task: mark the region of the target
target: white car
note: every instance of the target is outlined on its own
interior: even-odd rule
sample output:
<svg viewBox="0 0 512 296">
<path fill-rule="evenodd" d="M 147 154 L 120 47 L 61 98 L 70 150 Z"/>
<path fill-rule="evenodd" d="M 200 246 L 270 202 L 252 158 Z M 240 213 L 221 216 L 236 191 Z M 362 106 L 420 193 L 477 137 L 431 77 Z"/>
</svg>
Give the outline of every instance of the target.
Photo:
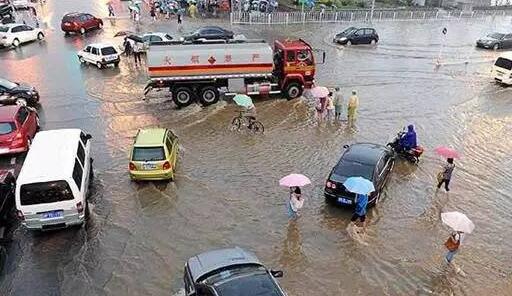
<svg viewBox="0 0 512 296">
<path fill-rule="evenodd" d="M 113 45 L 107 44 L 90 44 L 82 50 L 78 52 L 78 57 L 79 61 L 83 64 L 88 63 L 96 65 L 100 69 L 110 64 L 114 65 L 116 67 L 118 66 L 120 61 L 120 57 L 118 52 Z"/>
<path fill-rule="evenodd" d="M 171 41 L 173 40 L 173 37 L 166 33 L 158 32 L 149 32 L 142 35 L 142 38 L 146 44 L 150 45 L 152 42 Z"/>
<path fill-rule="evenodd" d="M 11 5 L 17 9 L 26 9 L 30 7 L 31 6 L 29 2 L 29 0 L 13 0 Z"/>
<path fill-rule="evenodd" d="M 20 44 L 36 40 L 43 40 L 45 36 L 42 30 L 38 28 L 34 28 L 28 25 L 22 24 L 7 24 L 5 25 L 0 25 L 0 45 L 6 47 L 11 46 L 18 47 Z"/>
</svg>

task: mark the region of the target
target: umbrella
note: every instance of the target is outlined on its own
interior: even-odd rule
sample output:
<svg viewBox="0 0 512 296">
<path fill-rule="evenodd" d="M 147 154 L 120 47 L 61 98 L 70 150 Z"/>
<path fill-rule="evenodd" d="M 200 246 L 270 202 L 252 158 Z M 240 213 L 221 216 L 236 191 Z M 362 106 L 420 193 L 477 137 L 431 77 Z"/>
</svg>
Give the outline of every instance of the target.
<svg viewBox="0 0 512 296">
<path fill-rule="evenodd" d="M 311 184 L 311 182 L 309 178 L 301 174 L 290 174 L 280 179 L 279 184 L 280 186 L 289 187 L 301 187 L 306 185 Z"/>
<path fill-rule="evenodd" d="M 140 8 L 137 6 L 129 6 L 128 8 L 131 10 L 136 11 L 138 13 L 140 13 Z"/>
<path fill-rule="evenodd" d="M 117 32 L 114 36 L 115 37 L 117 37 L 129 35 L 133 35 L 133 32 L 131 31 L 121 31 Z"/>
<path fill-rule="evenodd" d="M 358 194 L 369 194 L 369 193 L 374 191 L 375 189 L 373 183 L 374 182 L 369 181 L 369 180 L 362 177 L 349 177 L 343 184 L 348 191 Z"/>
<path fill-rule="evenodd" d="M 139 43 L 144 43 L 144 40 L 139 36 L 132 34 L 128 36 L 127 37 L 127 38 Z"/>
<path fill-rule="evenodd" d="M 454 230 L 456 231 L 460 231 L 466 233 L 470 233 L 474 230 L 475 226 L 473 222 L 464 214 L 459 212 L 444 212 L 446 213 L 441 213 L 441 218 L 444 224 L 445 224 L 450 227 Z"/>
<path fill-rule="evenodd" d="M 244 94 L 237 94 L 233 99 L 237 105 L 244 107 L 249 107 L 253 105 L 252 98 Z"/>
<path fill-rule="evenodd" d="M 323 98 L 328 96 L 329 92 L 328 88 L 326 87 L 320 86 L 316 86 L 318 87 L 314 87 L 311 91 L 311 94 L 316 98 Z"/>
<path fill-rule="evenodd" d="M 459 153 L 455 150 L 451 148 L 445 146 L 441 146 L 434 149 L 434 151 L 439 155 L 445 158 L 458 158 L 460 157 Z"/>
</svg>

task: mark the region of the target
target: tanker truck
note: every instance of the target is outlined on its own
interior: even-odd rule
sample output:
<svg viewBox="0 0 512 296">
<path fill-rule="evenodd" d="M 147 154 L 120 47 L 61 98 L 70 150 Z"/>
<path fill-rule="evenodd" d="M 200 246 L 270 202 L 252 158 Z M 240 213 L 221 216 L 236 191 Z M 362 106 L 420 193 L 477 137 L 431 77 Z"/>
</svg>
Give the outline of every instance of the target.
<svg viewBox="0 0 512 296">
<path fill-rule="evenodd" d="M 235 94 L 229 90 L 230 82 L 235 79 L 243 82 L 243 87 L 247 95 L 268 95 L 281 94 L 290 100 L 301 96 L 303 90 L 311 87 L 314 83 L 315 69 L 315 61 L 312 47 L 303 39 L 297 40 L 278 40 L 274 42 L 274 48 L 262 40 L 201 41 L 197 42 L 181 41 L 161 42 L 151 45 L 147 53 L 147 72 L 150 79 L 144 90 L 145 95 L 154 89 L 169 89 L 173 100 L 178 107 L 187 106 L 196 101 L 205 106 L 218 102 L 221 93 L 226 95 Z M 325 60 L 325 52 L 322 59 Z"/>
</svg>

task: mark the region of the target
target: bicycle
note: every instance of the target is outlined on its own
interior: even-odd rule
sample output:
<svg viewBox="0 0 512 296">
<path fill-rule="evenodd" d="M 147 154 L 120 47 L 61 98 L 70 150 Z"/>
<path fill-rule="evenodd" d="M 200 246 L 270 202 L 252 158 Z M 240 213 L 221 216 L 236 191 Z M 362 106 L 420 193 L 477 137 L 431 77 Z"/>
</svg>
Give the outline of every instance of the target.
<svg viewBox="0 0 512 296">
<path fill-rule="evenodd" d="M 231 122 L 231 129 L 234 130 L 240 131 L 240 130 L 244 125 L 248 129 L 253 133 L 257 134 L 261 134 L 264 132 L 264 128 L 263 124 L 259 121 L 258 122 L 254 116 L 244 115 L 244 111 L 240 111 L 238 116 L 233 118 Z"/>
</svg>

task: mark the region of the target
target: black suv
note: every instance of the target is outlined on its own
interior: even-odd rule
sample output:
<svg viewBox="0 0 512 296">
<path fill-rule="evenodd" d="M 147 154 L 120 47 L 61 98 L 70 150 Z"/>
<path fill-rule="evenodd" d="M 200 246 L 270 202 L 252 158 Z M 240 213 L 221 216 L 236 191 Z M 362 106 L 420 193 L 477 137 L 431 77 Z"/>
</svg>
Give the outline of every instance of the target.
<svg viewBox="0 0 512 296">
<path fill-rule="evenodd" d="M 338 204 L 353 206 L 355 202 L 355 194 L 346 190 L 343 184 L 349 177 L 355 177 L 359 176 L 372 181 L 376 190 L 369 195 L 369 204 L 376 204 L 380 198 L 381 192 L 394 166 L 395 159 L 393 151 L 389 148 L 382 145 L 367 143 L 357 143 L 350 146 L 345 146 L 346 150 L 332 170 L 328 177 L 325 185 L 324 194 L 327 201 L 331 201 Z"/>
<path fill-rule="evenodd" d="M 275 271 L 266 269 L 255 255 L 244 250 L 238 247 L 231 248 L 209 251 L 195 256 L 189 259 L 186 264 L 184 273 L 185 295 L 190 296 L 254 296 L 258 295 L 263 296 L 284 296 L 286 295 L 277 282 L 276 277 L 282 277 L 283 271 Z"/>
<path fill-rule="evenodd" d="M 39 94 L 37 90 L 33 87 L 27 85 L 23 85 L 18 83 L 12 82 L 4 78 L 0 78 L 0 95 L 5 94 L 24 99 L 28 105 L 32 105 L 33 106 L 38 104 L 39 100 Z"/>
<path fill-rule="evenodd" d="M 15 181 L 15 178 L 10 171 L 0 171 L 0 227 L 6 226 L 14 216 L 13 217 L 14 203 Z"/>
<path fill-rule="evenodd" d="M 376 44 L 379 40 L 379 36 L 374 28 L 363 28 L 349 27 L 342 32 L 338 34 L 333 38 L 333 42 L 336 43 L 349 46 L 354 44 Z"/>
<path fill-rule="evenodd" d="M 195 31 L 183 36 L 184 40 L 188 41 L 192 41 L 200 39 L 213 40 L 228 40 L 234 38 L 234 32 L 230 31 L 217 26 L 206 26 L 200 28 Z"/>
<path fill-rule="evenodd" d="M 495 33 L 491 33 L 484 37 L 477 40 L 476 45 L 478 47 L 497 50 L 498 49 L 511 48 L 512 46 L 512 34 Z"/>
</svg>

